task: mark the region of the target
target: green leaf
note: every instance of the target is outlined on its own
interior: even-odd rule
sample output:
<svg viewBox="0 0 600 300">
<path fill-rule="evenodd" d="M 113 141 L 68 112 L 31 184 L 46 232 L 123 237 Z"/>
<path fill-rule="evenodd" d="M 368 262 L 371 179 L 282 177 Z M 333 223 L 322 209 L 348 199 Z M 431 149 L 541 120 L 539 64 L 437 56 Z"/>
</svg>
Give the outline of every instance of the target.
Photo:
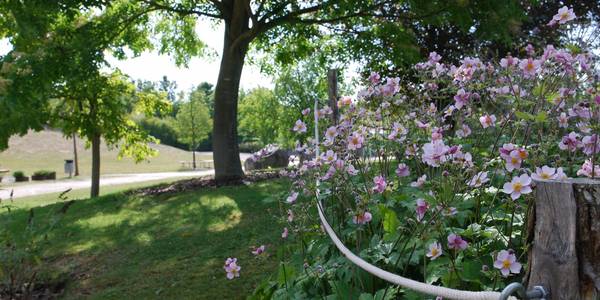
<svg viewBox="0 0 600 300">
<path fill-rule="evenodd" d="M 467 281 L 480 282 L 482 265 L 482 263 L 476 260 L 468 260 L 463 263 L 463 267 L 462 278 L 463 279 Z"/>
<path fill-rule="evenodd" d="M 362 293 L 359 297 L 358 299 L 361 300 L 372 300 L 375 298 L 370 294 L 366 293 Z"/>
<path fill-rule="evenodd" d="M 293 280 L 295 276 L 295 271 L 294 267 L 288 264 L 282 263 L 279 268 L 278 273 L 278 281 L 281 287 L 282 286 L 286 285 L 286 281 L 289 285 Z"/>
<path fill-rule="evenodd" d="M 539 113 L 535 116 L 535 122 L 538 123 L 543 123 L 547 121 L 548 117 L 547 113 L 543 111 Z"/>
<path fill-rule="evenodd" d="M 528 120 L 530 121 L 535 119 L 535 117 L 531 114 L 525 112 L 517 111 L 516 110 L 515 114 L 518 118 L 524 120 Z"/>
<path fill-rule="evenodd" d="M 397 288 L 393 287 L 389 287 L 386 289 L 382 289 L 376 292 L 375 296 L 374 297 L 375 300 L 389 300 L 397 298 L 395 297 L 398 292 Z"/>
<path fill-rule="evenodd" d="M 394 211 L 380 204 L 379 207 L 382 216 L 384 231 L 385 232 L 384 236 L 384 240 L 386 240 L 391 236 L 397 234 L 398 226 L 399 228 L 400 223 L 396 214 Z"/>
</svg>

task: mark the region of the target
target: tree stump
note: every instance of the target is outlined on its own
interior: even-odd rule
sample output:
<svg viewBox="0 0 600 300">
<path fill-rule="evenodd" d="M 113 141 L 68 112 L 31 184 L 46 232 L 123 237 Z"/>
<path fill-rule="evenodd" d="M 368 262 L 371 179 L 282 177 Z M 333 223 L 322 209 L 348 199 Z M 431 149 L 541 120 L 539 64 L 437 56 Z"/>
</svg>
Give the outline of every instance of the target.
<svg viewBox="0 0 600 300">
<path fill-rule="evenodd" d="M 540 284 L 551 295 L 545 299 L 557 300 L 562 299 L 576 300 L 583 299 L 599 299 L 600 295 L 600 181 L 588 179 L 570 179 L 562 181 L 536 181 L 536 191 L 535 202 L 529 223 L 529 240 L 533 243 L 529 256 L 529 275 L 527 279 L 528 290 Z"/>
</svg>

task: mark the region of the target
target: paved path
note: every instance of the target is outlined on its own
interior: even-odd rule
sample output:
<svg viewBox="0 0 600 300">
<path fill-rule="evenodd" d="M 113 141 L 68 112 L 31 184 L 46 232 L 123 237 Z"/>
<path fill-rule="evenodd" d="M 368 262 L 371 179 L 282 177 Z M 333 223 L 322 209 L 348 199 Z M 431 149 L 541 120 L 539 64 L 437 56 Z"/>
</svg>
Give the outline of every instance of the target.
<svg viewBox="0 0 600 300">
<path fill-rule="evenodd" d="M 0 199 L 5 199 L 9 198 L 11 190 L 13 191 L 13 198 L 17 198 L 65 191 L 70 188 L 74 190 L 77 189 L 89 188 L 92 184 L 89 178 L 85 180 L 73 179 L 75 180 L 66 180 L 18 185 L 7 187 L 3 187 L 0 191 Z M 140 173 L 134 174 L 113 174 L 101 176 L 100 185 L 105 186 L 143 182 L 182 177 L 195 177 L 215 174 L 213 169 L 208 170 L 179 172 Z"/>
</svg>

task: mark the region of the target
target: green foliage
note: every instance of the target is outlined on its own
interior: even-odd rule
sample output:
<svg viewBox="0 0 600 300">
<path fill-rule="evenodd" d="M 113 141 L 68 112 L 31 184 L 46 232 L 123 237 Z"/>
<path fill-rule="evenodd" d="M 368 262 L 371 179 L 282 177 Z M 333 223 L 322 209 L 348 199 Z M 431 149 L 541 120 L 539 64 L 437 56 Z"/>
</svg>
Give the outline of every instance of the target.
<svg viewBox="0 0 600 300">
<path fill-rule="evenodd" d="M 281 124 L 280 143 L 288 147 L 292 147 L 298 138 L 291 129 L 290 125 L 302 117 L 300 112 L 306 108 L 310 108 L 312 114 L 315 99 L 318 99 L 321 107 L 328 104 L 328 94 L 327 79 L 328 65 L 321 64 L 317 61 L 306 60 L 283 69 L 279 72 L 275 82 L 275 96 L 284 108 L 279 118 Z M 350 91 L 350 85 L 344 82 L 343 70 L 338 70 L 338 95 L 343 96 Z M 307 132 L 313 132 L 314 128 L 309 122 Z"/>
<path fill-rule="evenodd" d="M 135 87 L 125 76 L 118 72 L 114 72 L 110 74 L 96 76 L 93 81 L 68 81 L 61 93 L 62 99 L 55 99 L 51 102 L 52 124 L 62 129 L 67 136 L 76 133 L 90 141 L 96 135 L 101 135 L 108 146 L 118 146 L 120 150 L 119 156 L 126 156 L 131 157 L 138 162 L 156 154 L 147 143 L 158 141 L 140 128 L 130 117 L 132 113 L 153 115 L 157 112 L 167 112 L 170 104 L 166 101 L 166 94 L 161 92 L 150 92 L 136 91 Z"/>
<path fill-rule="evenodd" d="M 160 43 L 159 53 L 168 53 L 173 55 L 177 64 L 187 66 L 192 56 L 200 56 L 204 54 L 205 46 L 203 42 L 198 37 L 196 33 L 196 18 L 192 15 L 172 15 L 165 13 L 158 21 L 155 25 L 154 30 Z"/>
<path fill-rule="evenodd" d="M 23 210 L 19 210 L 11 205 L 0 205 L 2 220 L 2 224 L 12 223 L 12 227 L 0 226 L 0 262 L 0 294 L 11 299 L 26 299 L 31 297 L 33 290 L 39 282 L 49 287 L 53 276 L 52 271 L 47 258 L 43 256 L 43 251 L 49 245 L 48 235 L 54 232 L 70 206 L 72 202 L 64 202 L 57 205 L 51 210 L 46 210 L 42 218 L 37 218 L 38 210 L 30 209 L 26 214 L 26 218 L 23 218 Z M 62 194 L 58 200 L 66 200 Z"/>
<path fill-rule="evenodd" d="M 271 90 L 264 88 L 256 88 L 248 93 L 245 97 L 240 100 L 239 109 L 239 131 L 241 136 L 248 137 L 253 137 L 258 139 L 263 146 L 267 144 L 276 142 L 278 137 L 281 135 L 283 130 L 287 129 L 288 125 L 280 119 L 284 108 Z"/>
<path fill-rule="evenodd" d="M 21 178 L 25 177 L 25 173 L 22 171 L 17 171 L 13 172 L 13 177 L 17 178 Z"/>
<path fill-rule="evenodd" d="M 209 133 L 212 131 L 212 123 L 206 106 L 204 100 L 205 95 L 200 92 L 194 92 L 190 94 L 188 101 L 181 104 L 175 120 L 175 127 L 177 131 L 178 140 L 182 143 L 187 144 L 192 149 L 196 149 L 201 141 L 207 138 Z"/>
<path fill-rule="evenodd" d="M 171 117 L 162 118 L 154 117 L 150 117 L 148 118 L 139 118 L 136 122 L 143 130 L 153 137 L 159 140 L 161 144 L 167 145 L 184 149 L 187 147 L 185 145 L 178 141 L 177 137 L 178 133 L 175 124 L 175 119 Z"/>
<path fill-rule="evenodd" d="M 40 170 L 33 173 L 32 176 L 39 177 L 47 177 L 57 173 L 54 171 L 44 170 Z"/>
<path fill-rule="evenodd" d="M 132 111 L 147 114 L 162 113 L 169 109 L 163 93 L 149 92 L 137 92 L 127 78 L 118 72 L 105 74 L 100 71 L 105 64 L 104 54 L 111 49 L 116 57 L 123 57 L 125 47 L 137 53 L 149 48 L 148 31 L 145 26 L 133 26 L 138 22 L 148 22 L 148 10 L 141 3 L 128 1 L 115 1 L 105 7 L 101 1 L 31 2 L 8 1 L 7 5 L 2 7 L 9 18 L 19 25 L 6 34 L 11 40 L 13 50 L 2 59 L 2 75 L 4 87 L 0 93 L 0 107 L 5 108 L 10 118 L 3 118 L 0 122 L 0 148 L 5 148 L 9 137 L 14 134 L 25 134 L 28 129 L 39 130 L 48 123 L 62 128 L 65 134 L 78 133 L 89 141 L 95 136 L 102 136 L 109 146 L 120 146 L 121 155 L 130 155 L 138 162 L 155 152 L 146 144 L 154 140 L 128 118 Z"/>
</svg>

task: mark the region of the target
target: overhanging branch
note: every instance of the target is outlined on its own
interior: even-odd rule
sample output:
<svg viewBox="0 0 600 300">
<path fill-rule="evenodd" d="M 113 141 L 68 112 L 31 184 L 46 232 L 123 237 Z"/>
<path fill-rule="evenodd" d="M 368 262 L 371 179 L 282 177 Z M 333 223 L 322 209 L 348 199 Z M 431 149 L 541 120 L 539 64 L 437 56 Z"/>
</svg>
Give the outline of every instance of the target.
<svg viewBox="0 0 600 300">
<path fill-rule="evenodd" d="M 158 8 L 158 9 L 177 14 L 181 16 L 190 15 L 204 16 L 212 18 L 223 19 L 222 5 L 219 1 L 211 0 L 211 1 L 215 6 L 220 13 L 216 14 L 204 11 L 202 11 L 190 8 L 185 8 L 179 5 L 172 6 L 160 3 L 154 0 L 141 0 L 145 3 L 152 7 Z"/>
</svg>

